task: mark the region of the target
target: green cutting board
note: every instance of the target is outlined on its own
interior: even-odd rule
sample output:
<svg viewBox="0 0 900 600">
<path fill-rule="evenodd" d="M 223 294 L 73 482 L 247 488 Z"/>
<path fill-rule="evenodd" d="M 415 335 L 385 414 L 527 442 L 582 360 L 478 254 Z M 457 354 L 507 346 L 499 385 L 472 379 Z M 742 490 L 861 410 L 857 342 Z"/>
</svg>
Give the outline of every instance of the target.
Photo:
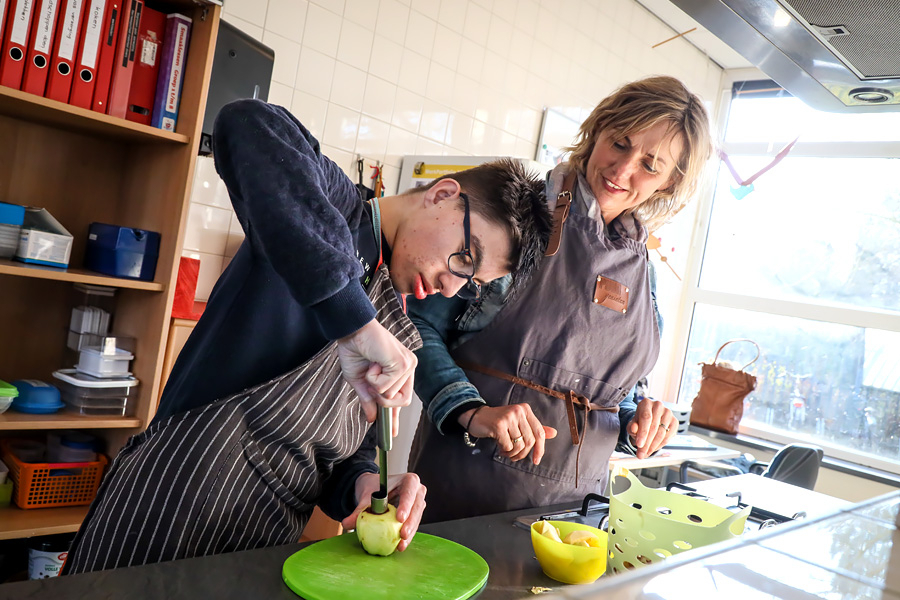
<svg viewBox="0 0 900 600">
<path fill-rule="evenodd" d="M 292 555 L 284 563 L 282 576 L 289 588 L 306 600 L 388 600 L 421 599 L 464 600 L 479 591 L 487 580 L 489 569 L 487 563 L 477 553 L 452 541 L 418 532 L 407 549 L 387 557 L 368 555 L 361 547 L 354 532 L 313 543 Z"/>
</svg>

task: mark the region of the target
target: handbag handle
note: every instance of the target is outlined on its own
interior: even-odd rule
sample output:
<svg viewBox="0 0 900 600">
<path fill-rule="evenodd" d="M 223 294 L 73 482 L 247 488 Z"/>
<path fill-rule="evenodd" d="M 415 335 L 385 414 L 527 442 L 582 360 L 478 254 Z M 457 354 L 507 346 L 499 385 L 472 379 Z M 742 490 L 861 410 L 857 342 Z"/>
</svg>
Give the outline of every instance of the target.
<svg viewBox="0 0 900 600">
<path fill-rule="evenodd" d="M 741 339 L 736 339 L 730 340 L 724 343 L 718 350 L 713 362 L 714 365 L 717 364 L 719 355 L 724 348 L 729 344 L 737 342 L 749 342 L 755 346 L 757 351 L 756 357 L 739 370 L 744 371 L 758 359 L 760 355 L 760 349 L 758 345 L 753 340 L 747 339 Z"/>
</svg>

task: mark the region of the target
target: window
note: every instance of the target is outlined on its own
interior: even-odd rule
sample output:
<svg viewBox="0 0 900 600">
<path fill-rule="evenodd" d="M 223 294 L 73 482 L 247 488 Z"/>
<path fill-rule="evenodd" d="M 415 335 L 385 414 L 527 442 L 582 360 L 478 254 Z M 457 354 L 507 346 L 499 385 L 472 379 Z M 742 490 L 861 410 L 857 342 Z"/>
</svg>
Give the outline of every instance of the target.
<svg viewBox="0 0 900 600">
<path fill-rule="evenodd" d="M 827 448 L 827 454 L 900 473 L 900 184 L 900 144 L 894 141 L 900 126 L 900 113 L 836 115 L 814 111 L 769 82 L 752 90 L 736 84 L 731 100 L 723 147 L 741 178 L 747 178 L 770 162 L 774 154 L 799 135 L 799 140 L 786 158 L 754 182 L 752 191 L 744 195 L 727 168 L 720 165 L 710 210 L 698 285 L 688 290 L 692 311 L 678 399 L 689 403 L 699 388 L 701 362 L 711 362 L 721 344 L 735 338 L 752 338 L 762 348 L 761 358 L 748 369 L 758 377 L 757 389 L 747 398 L 741 431 L 780 443 L 804 440 Z M 756 350 L 749 344 L 731 344 L 720 357 L 741 367 L 752 359 Z"/>
</svg>

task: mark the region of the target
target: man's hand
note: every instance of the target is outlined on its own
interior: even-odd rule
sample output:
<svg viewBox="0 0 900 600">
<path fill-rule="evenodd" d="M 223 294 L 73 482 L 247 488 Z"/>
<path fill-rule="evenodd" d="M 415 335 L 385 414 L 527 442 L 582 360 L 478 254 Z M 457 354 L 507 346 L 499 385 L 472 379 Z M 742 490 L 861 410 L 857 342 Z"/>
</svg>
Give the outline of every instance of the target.
<svg viewBox="0 0 900 600">
<path fill-rule="evenodd" d="M 397 505 L 397 520 L 403 523 L 400 532 L 401 540 L 398 546 L 398 551 L 404 551 L 412 540 L 419 526 L 425 506 L 426 487 L 421 484 L 418 476 L 412 472 L 407 474 L 390 476 L 388 480 L 389 492 L 388 496 L 390 503 Z M 342 521 L 342 525 L 345 530 L 355 529 L 358 516 L 364 510 L 370 506 L 372 493 L 378 491 L 380 486 L 378 473 L 364 473 L 356 480 L 356 497 L 359 504 L 352 514 Z"/>
<path fill-rule="evenodd" d="M 634 439 L 634 445 L 637 449 L 636 457 L 640 459 L 645 458 L 664 446 L 677 433 L 678 423 L 672 412 L 660 401 L 645 397 L 637 406 L 635 415 L 627 427 L 627 431 Z"/>
<path fill-rule="evenodd" d="M 337 341 L 338 353 L 343 376 L 359 395 L 363 409 L 369 422 L 374 422 L 377 412 L 377 405 L 394 407 L 394 435 L 398 434 L 397 429 L 399 407 L 409 405 L 413 394 L 413 378 L 417 360 L 414 354 L 404 346 L 386 329 L 374 319 L 357 331 Z"/>
<path fill-rule="evenodd" d="M 556 428 L 541 425 L 527 402 L 498 407 L 485 406 L 467 411 L 461 414 L 458 421 L 464 428 L 469 424 L 469 435 L 479 438 L 493 438 L 502 450 L 502 455 L 515 461 L 525 458 L 534 448 L 533 461 L 535 465 L 539 464 L 545 450 L 545 440 L 554 438 L 557 434 Z M 476 409 L 478 413 L 469 421 Z"/>
</svg>

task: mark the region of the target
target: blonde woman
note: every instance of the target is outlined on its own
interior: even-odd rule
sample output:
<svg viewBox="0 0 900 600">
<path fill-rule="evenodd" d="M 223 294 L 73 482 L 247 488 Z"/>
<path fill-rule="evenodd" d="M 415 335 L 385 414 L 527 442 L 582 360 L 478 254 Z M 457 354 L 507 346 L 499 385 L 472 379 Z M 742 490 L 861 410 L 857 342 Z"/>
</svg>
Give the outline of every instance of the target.
<svg viewBox="0 0 900 600">
<path fill-rule="evenodd" d="M 676 432 L 677 420 L 661 403 L 650 399 L 623 402 L 635 383 L 653 368 L 659 352 L 659 328 L 646 247 L 647 233 L 667 221 L 691 199 L 712 150 L 708 115 L 699 98 L 673 77 L 657 76 L 629 83 L 602 101 L 583 124 L 569 160 L 550 171 L 546 183 L 548 206 L 555 212 L 554 232 L 539 268 L 527 282 L 511 289 L 508 277 L 485 284 L 480 301 L 436 298 L 410 302 L 409 312 L 425 343 L 417 353 L 416 391 L 425 406 L 410 456 L 410 467 L 431 491 L 423 520 L 436 521 L 579 500 L 588 492 L 605 492 L 608 476 L 608 459 L 618 443 L 643 458 L 661 448 Z"/>
</svg>

